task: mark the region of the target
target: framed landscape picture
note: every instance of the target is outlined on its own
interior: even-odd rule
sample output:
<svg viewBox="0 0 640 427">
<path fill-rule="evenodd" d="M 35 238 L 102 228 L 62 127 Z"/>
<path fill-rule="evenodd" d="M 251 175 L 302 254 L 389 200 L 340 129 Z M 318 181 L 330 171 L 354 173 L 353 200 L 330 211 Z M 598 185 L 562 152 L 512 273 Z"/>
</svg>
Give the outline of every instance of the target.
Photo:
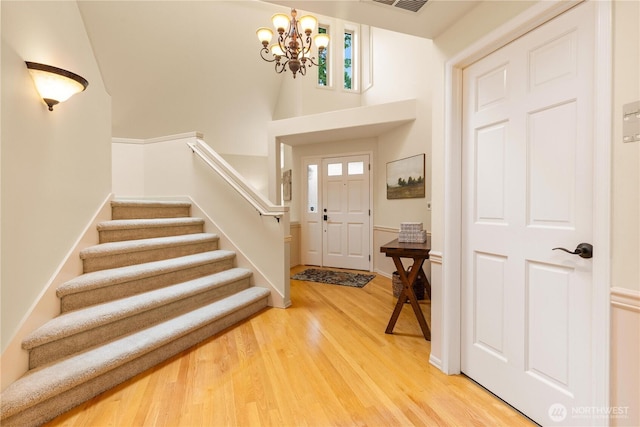
<svg viewBox="0 0 640 427">
<path fill-rule="evenodd" d="M 386 174 L 387 199 L 425 198 L 425 154 L 418 155 L 398 160 L 387 163 Z"/>
</svg>

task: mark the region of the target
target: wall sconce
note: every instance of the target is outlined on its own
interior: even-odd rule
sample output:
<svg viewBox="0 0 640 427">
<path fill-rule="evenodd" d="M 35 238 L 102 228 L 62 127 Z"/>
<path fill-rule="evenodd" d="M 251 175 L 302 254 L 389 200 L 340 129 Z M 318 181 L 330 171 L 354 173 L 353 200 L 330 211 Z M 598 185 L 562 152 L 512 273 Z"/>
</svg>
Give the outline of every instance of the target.
<svg viewBox="0 0 640 427">
<path fill-rule="evenodd" d="M 79 75 L 63 69 L 48 65 L 26 61 L 26 63 L 38 91 L 40 95 L 48 106 L 49 111 L 53 111 L 53 106 L 68 99 L 75 94 L 84 91 L 88 85 L 88 81 Z"/>
</svg>

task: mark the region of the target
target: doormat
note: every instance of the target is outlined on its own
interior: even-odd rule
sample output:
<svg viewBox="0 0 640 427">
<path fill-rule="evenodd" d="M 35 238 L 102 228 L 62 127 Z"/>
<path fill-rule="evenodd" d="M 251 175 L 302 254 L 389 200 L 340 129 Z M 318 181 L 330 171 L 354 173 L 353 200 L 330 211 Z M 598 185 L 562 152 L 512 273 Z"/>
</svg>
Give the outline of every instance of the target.
<svg viewBox="0 0 640 427">
<path fill-rule="evenodd" d="M 305 281 L 354 287 L 362 288 L 375 277 L 375 275 L 363 274 L 329 270 L 323 270 L 311 268 L 303 271 L 292 276 L 291 279 Z"/>
</svg>

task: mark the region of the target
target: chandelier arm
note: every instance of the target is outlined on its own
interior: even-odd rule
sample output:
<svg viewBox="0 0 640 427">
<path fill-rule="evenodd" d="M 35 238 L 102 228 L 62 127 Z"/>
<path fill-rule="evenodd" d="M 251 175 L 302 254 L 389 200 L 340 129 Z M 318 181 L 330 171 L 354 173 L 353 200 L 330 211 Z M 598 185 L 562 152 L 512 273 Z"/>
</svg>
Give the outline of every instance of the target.
<svg viewBox="0 0 640 427">
<path fill-rule="evenodd" d="M 268 59 L 270 58 L 263 56 L 266 54 L 268 55 L 270 53 L 268 48 L 265 47 L 260 50 L 260 55 L 263 60 L 267 62 L 273 62 L 277 61 L 277 58 L 275 56 L 271 59 Z"/>
<path fill-rule="evenodd" d="M 286 61 L 282 63 L 279 61 L 278 60 L 275 64 L 275 70 L 277 74 L 280 74 L 286 71 L 286 66 L 289 61 L 288 58 Z"/>
<path fill-rule="evenodd" d="M 310 35 L 309 34 L 306 38 L 306 46 L 305 48 L 305 43 L 302 42 L 302 38 L 301 37 L 300 43 L 304 52 L 304 53 L 308 53 L 311 49 L 312 45 L 312 40 Z"/>
<path fill-rule="evenodd" d="M 287 36 L 280 35 L 280 37 L 278 37 L 278 45 L 281 50 L 284 54 L 284 56 L 288 59 L 290 59 L 290 55 L 289 50 L 287 46 L 287 41 L 289 38 L 288 34 Z"/>
</svg>

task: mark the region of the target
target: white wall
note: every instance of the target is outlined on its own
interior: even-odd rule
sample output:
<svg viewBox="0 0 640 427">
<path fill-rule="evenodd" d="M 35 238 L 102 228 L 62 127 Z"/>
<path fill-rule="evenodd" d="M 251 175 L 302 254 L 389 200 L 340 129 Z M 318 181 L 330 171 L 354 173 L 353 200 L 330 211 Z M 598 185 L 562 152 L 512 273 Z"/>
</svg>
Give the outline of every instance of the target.
<svg viewBox="0 0 640 427">
<path fill-rule="evenodd" d="M 405 99 L 416 98 L 416 121 L 397 128 L 378 137 L 378 155 L 376 160 L 375 191 L 377 195 L 374 201 L 375 226 L 399 228 L 401 222 L 422 222 L 426 230 L 431 230 L 431 216 L 426 203 L 431 200 L 431 112 L 432 80 L 429 72 L 433 50 L 432 41 L 376 28 L 372 28 L 372 40 L 375 47 L 373 58 L 374 85 L 363 94 L 363 105 L 373 105 Z M 426 153 L 425 168 L 426 198 L 394 200 L 386 200 L 386 166 L 388 162 L 420 154 Z M 408 64 L 405 58 L 411 58 L 411 65 Z"/>
<path fill-rule="evenodd" d="M 613 419 L 611 424 L 618 426 L 640 426 L 640 236 L 640 142 L 622 143 L 622 105 L 640 100 L 640 31 L 638 25 L 640 17 L 640 1 L 614 1 L 613 8 L 614 45 L 613 50 L 613 126 L 612 149 L 613 154 L 612 181 L 612 222 L 611 237 L 612 247 L 611 284 L 612 288 L 611 307 L 611 403 L 615 406 L 629 406 L 628 416 Z"/>
<path fill-rule="evenodd" d="M 2 181 L 1 324 L 2 346 L 4 350 L 74 244 L 109 194 L 111 186 L 111 100 L 105 90 L 76 2 L 10 2 L 2 1 L 2 59 L 1 63 L 2 95 L 2 162 L 1 167 Z M 79 73 L 90 82 L 86 91 L 57 106 L 50 113 L 38 95 L 25 65 L 25 60 L 53 65 Z"/>
<path fill-rule="evenodd" d="M 266 197 L 268 194 L 268 185 L 267 181 L 268 171 L 268 160 L 266 156 L 235 155 L 231 154 L 223 154 L 222 157 L 237 171 L 245 178 L 247 183 L 253 187 L 258 192 Z"/>
<path fill-rule="evenodd" d="M 80 1 L 79 7 L 105 76 L 105 82 L 113 97 L 113 135 L 117 137 L 147 139 L 197 130 L 206 134 L 209 144 L 221 153 L 266 156 L 266 121 L 270 120 L 280 88 L 281 77 L 273 72 L 273 65 L 260 60 L 255 28 L 270 25 L 270 16 L 277 12 L 289 12 L 288 8 L 258 1 L 201 1 L 193 2 L 171 1 Z M 228 44 L 230 34 L 233 41 Z"/>
<path fill-rule="evenodd" d="M 613 169 L 612 252 L 612 286 L 640 291 L 640 143 L 622 143 L 622 105 L 640 100 L 640 32 L 638 23 L 640 19 L 640 1 L 614 1 L 614 53 L 613 146 Z"/>
</svg>

